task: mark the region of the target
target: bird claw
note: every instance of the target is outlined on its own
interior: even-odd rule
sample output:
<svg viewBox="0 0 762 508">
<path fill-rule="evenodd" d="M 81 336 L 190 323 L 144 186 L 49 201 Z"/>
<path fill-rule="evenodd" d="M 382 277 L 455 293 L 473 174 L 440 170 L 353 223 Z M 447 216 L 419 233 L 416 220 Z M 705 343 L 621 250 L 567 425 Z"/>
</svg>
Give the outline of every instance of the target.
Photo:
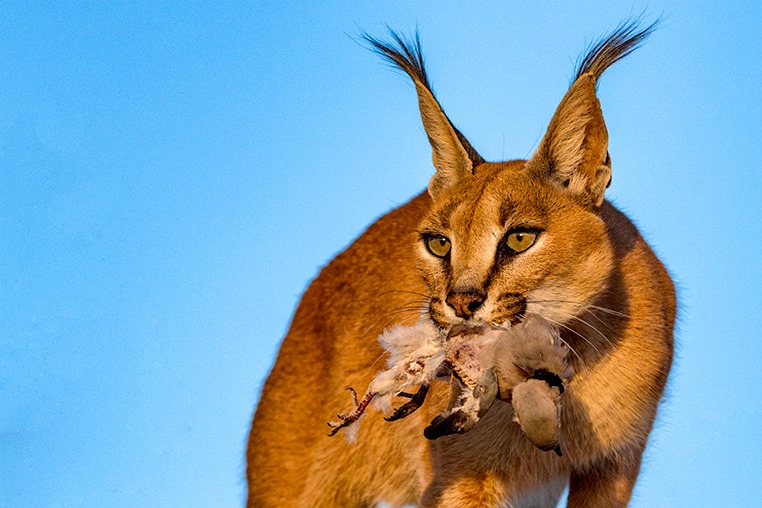
<svg viewBox="0 0 762 508">
<path fill-rule="evenodd" d="M 410 398 L 410 400 L 395 410 L 393 414 L 384 418 L 387 421 L 394 421 L 408 416 L 418 409 L 423 403 L 427 394 L 429 386 L 424 384 L 418 390 L 415 394 L 410 394 L 405 392 L 401 392 L 396 395 Z"/>
<path fill-rule="evenodd" d="M 349 387 L 347 389 L 350 393 L 353 404 L 353 410 L 349 413 L 346 414 L 338 413 L 339 422 L 327 422 L 328 426 L 332 429 L 328 436 L 332 436 L 339 432 L 340 429 L 347 427 L 358 420 L 362 415 L 374 396 L 372 392 L 367 392 L 362 399 L 358 401 L 357 394 L 353 388 Z"/>
</svg>

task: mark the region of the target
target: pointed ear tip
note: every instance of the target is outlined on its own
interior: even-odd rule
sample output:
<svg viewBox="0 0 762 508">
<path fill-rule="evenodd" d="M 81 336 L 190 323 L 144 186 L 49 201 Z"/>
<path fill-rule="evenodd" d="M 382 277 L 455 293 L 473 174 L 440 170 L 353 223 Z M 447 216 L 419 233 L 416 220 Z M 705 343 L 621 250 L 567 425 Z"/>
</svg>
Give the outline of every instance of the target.
<svg viewBox="0 0 762 508">
<path fill-rule="evenodd" d="M 583 88 L 591 88 L 596 89 L 597 85 L 597 80 L 595 76 L 592 72 L 588 72 L 581 75 L 575 79 L 569 88 L 569 92 L 570 91 Z"/>
</svg>

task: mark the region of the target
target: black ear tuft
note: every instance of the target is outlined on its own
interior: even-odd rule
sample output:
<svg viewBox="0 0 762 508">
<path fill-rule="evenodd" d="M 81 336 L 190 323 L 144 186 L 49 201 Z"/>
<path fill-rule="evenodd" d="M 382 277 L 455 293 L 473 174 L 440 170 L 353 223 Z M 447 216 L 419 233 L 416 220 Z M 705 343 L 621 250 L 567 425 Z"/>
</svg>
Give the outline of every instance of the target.
<svg viewBox="0 0 762 508">
<path fill-rule="evenodd" d="M 392 42 L 385 42 L 364 32 L 359 36 L 369 44 L 371 50 L 382 57 L 391 66 L 404 72 L 411 77 L 414 81 L 418 81 L 433 93 L 426 72 L 419 34 L 417 29 L 413 38 L 408 38 L 387 26 L 388 31 Z"/>
<path fill-rule="evenodd" d="M 609 35 L 599 40 L 587 48 L 585 52 L 578 58 L 572 83 L 585 74 L 591 73 L 597 81 L 607 68 L 628 55 L 642 45 L 645 41 L 661 24 L 662 20 L 658 19 L 646 27 L 641 27 L 642 19 L 640 17 L 624 21 Z"/>
</svg>

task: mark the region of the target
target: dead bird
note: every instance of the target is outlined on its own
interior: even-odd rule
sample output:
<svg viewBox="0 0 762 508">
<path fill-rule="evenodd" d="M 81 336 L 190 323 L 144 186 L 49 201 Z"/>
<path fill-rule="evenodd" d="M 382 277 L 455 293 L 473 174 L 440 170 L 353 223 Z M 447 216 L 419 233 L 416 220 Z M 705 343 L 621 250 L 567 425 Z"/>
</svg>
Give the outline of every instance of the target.
<svg viewBox="0 0 762 508">
<path fill-rule="evenodd" d="M 328 422 L 334 436 L 340 429 L 354 425 L 371 402 L 378 408 L 388 412 L 394 395 L 411 399 L 385 418 L 391 422 L 408 416 L 424 403 L 430 382 L 437 377 L 450 377 L 452 390 L 449 405 L 424 431 L 424 436 L 429 439 L 470 431 L 498 398 L 513 404 L 516 421 L 530 440 L 542 450 L 554 450 L 560 455 L 560 426 L 561 396 L 572 372 L 566 360 L 567 351 L 554 327 L 540 319 L 529 319 L 508 328 L 485 324 L 453 327 L 446 335 L 427 320 L 422 320 L 410 327 L 397 326 L 381 335 L 379 342 L 390 354 L 386 369 L 374 378 L 362 399 L 358 400 L 355 391 L 350 387 L 354 408 L 350 413 L 339 414 L 339 422 Z M 406 393 L 405 389 L 415 385 L 420 386 L 415 394 Z M 348 433 L 348 439 L 354 440 L 355 427 Z"/>
</svg>

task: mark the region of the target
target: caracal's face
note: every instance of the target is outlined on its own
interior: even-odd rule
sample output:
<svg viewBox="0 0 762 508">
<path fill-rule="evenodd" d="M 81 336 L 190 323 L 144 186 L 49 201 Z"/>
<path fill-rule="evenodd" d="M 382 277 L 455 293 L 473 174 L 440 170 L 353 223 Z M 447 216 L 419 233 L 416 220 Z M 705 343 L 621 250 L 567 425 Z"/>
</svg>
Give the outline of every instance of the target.
<svg viewBox="0 0 762 508">
<path fill-rule="evenodd" d="M 435 200 L 431 210 L 419 227 L 418 265 L 430 293 L 429 314 L 435 323 L 445 329 L 464 322 L 485 322 L 505 326 L 518 322 L 530 314 L 539 315 L 562 326 L 583 311 L 604 288 L 612 266 L 612 250 L 603 222 L 597 214 L 559 187 L 542 181 L 525 170 L 525 160 L 503 163 L 486 163 L 477 167 L 474 175 L 462 181 Z"/>
</svg>

